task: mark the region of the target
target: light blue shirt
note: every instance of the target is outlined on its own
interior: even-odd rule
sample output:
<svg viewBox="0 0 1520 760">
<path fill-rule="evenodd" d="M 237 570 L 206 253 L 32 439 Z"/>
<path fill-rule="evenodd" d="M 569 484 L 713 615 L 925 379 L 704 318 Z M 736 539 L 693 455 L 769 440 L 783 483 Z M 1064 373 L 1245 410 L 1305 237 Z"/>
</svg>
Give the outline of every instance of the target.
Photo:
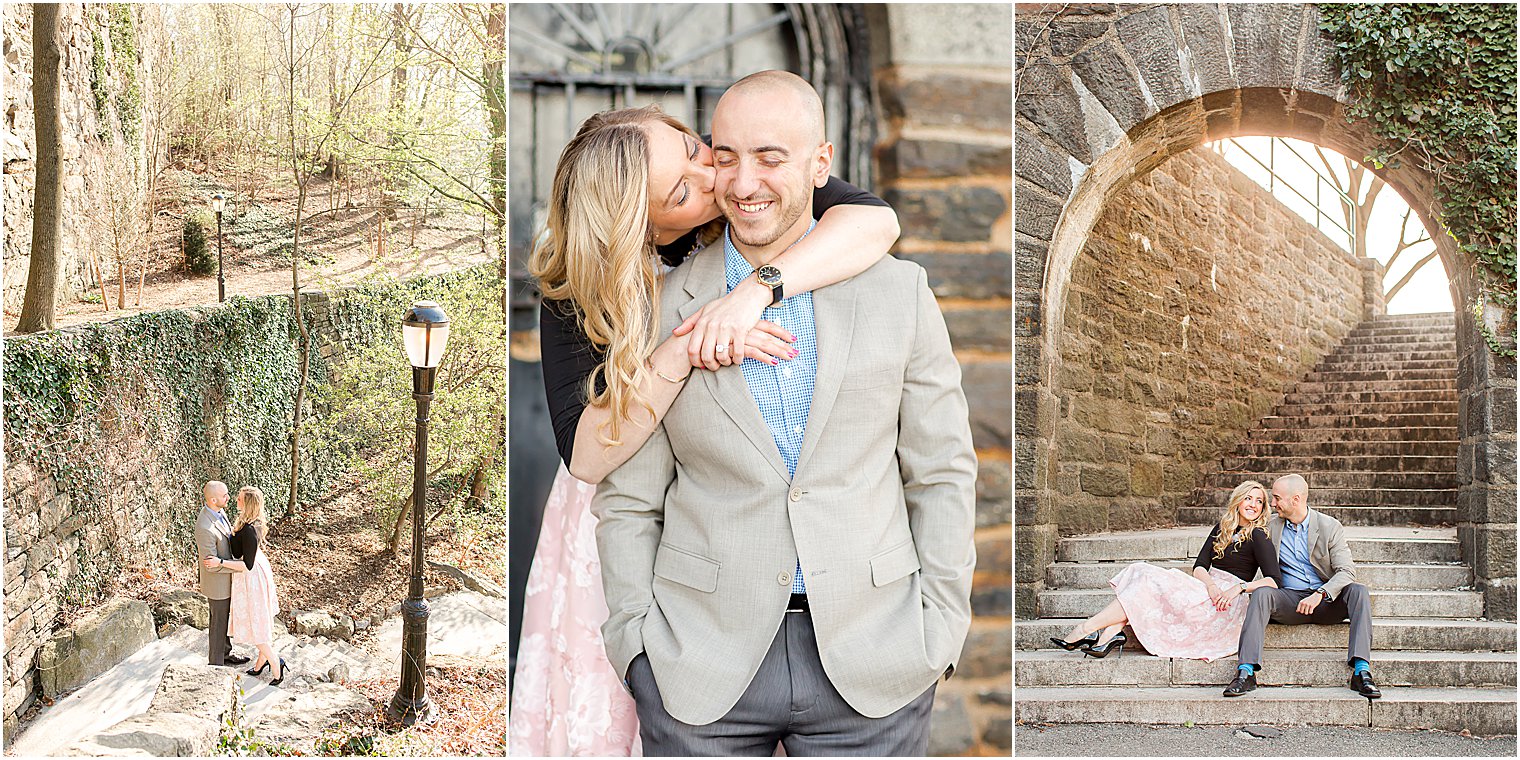
<svg viewBox="0 0 1520 760">
<path fill-rule="evenodd" d="M 779 305 L 765 308 L 761 318 L 780 326 L 797 339 L 793 346 L 799 353 L 795 358 L 781 362 L 776 366 L 749 358 L 743 360 L 741 370 L 749 389 L 770 432 L 790 476 L 795 476 L 812 400 L 818 364 L 816 333 L 812 292 L 785 297 Z M 734 246 L 726 230 L 724 240 L 726 284 L 729 292 L 756 270 Z M 801 594 L 806 591 L 799 559 L 792 583 L 792 593 Z M 809 233 L 817 222 L 810 222 Z"/>
<path fill-rule="evenodd" d="M 1304 520 L 1296 525 L 1291 521 L 1285 519 L 1280 541 L 1279 555 L 1280 565 L 1285 588 L 1303 590 L 1316 590 L 1324 583 L 1310 561 L 1310 549 L 1308 545 L 1308 515 Z"/>
</svg>

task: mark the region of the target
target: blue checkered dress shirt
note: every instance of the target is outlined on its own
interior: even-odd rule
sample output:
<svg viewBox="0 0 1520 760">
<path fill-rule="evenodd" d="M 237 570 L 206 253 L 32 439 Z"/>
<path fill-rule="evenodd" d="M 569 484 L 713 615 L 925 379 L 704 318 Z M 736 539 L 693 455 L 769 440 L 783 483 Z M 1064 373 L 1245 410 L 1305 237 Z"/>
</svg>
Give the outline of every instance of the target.
<svg viewBox="0 0 1520 760">
<path fill-rule="evenodd" d="M 776 366 L 748 358 L 742 361 L 741 370 L 751 393 L 772 435 L 790 476 L 795 476 L 814 390 L 818 359 L 812 292 L 785 297 L 780 305 L 765 308 L 761 318 L 780 326 L 798 339 L 794 345 L 799 355 Z M 756 269 L 737 251 L 725 230 L 724 243 L 727 290 L 731 291 Z M 792 593 L 803 594 L 806 590 L 799 559 L 792 583 Z M 808 229 L 809 233 L 817 222 L 811 222 Z"/>
<path fill-rule="evenodd" d="M 1310 549 L 1307 542 L 1308 526 L 1308 518 L 1296 525 L 1286 519 L 1281 536 L 1279 556 L 1285 589 L 1310 590 L 1318 588 L 1324 583 L 1313 566 L 1310 557 Z"/>
</svg>

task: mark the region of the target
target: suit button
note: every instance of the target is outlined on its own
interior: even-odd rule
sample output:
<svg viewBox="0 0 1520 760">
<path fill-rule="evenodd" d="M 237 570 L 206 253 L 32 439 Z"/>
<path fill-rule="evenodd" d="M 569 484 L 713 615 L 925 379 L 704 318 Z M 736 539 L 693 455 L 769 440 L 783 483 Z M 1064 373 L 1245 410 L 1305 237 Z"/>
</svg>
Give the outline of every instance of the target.
<svg viewBox="0 0 1520 760">
<path fill-rule="evenodd" d="M 800 501 L 803 495 L 803 490 L 799 488 L 793 488 L 789 494 L 789 500 L 794 503 Z"/>
<path fill-rule="evenodd" d="M 789 585 L 792 579 L 793 573 L 783 572 L 777 575 L 778 585 Z"/>
</svg>

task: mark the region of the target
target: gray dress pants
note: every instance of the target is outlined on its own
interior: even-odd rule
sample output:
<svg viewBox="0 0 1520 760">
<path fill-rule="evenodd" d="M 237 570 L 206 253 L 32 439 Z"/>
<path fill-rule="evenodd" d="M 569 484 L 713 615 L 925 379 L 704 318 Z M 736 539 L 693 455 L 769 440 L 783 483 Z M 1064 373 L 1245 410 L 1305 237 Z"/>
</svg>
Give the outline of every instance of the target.
<svg viewBox="0 0 1520 760">
<path fill-rule="evenodd" d="M 927 750 L 929 722 L 935 686 L 890 715 L 875 719 L 859 714 L 844 701 L 823 670 L 809 612 L 788 612 L 751 683 L 734 707 L 720 720 L 702 727 L 681 722 L 666 713 L 648 658 L 641 654 L 631 663 L 628 678 L 636 704 L 645 756 L 772 756 L 779 741 L 789 756 L 924 756 Z"/>
<path fill-rule="evenodd" d="M 1347 663 L 1354 657 L 1370 662 L 1371 635 L 1370 597 L 1366 587 L 1358 582 L 1346 586 L 1335 601 L 1322 601 L 1313 614 L 1306 616 L 1297 612 L 1296 608 L 1300 601 L 1310 595 L 1313 591 L 1275 588 L 1260 588 L 1252 592 L 1246 618 L 1242 628 L 1237 663 L 1261 666 L 1263 645 L 1268 622 L 1290 625 L 1309 624 L 1337 624 L 1349 620 L 1350 624 L 1347 652 Z"/>
<path fill-rule="evenodd" d="M 215 666 L 221 666 L 225 664 L 225 657 L 232 652 L 232 642 L 228 633 L 228 628 L 230 613 L 230 599 L 209 599 L 208 654 L 208 664 Z"/>
</svg>

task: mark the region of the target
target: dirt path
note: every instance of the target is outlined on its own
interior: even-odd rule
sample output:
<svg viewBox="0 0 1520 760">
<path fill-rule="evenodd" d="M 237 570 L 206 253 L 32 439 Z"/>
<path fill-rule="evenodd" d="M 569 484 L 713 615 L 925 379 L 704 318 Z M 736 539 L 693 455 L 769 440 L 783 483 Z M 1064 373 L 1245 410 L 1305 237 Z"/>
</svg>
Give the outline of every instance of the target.
<svg viewBox="0 0 1520 760">
<path fill-rule="evenodd" d="M 360 280 L 381 269 L 401 278 L 452 271 L 485 262 L 491 258 L 482 242 L 480 216 L 430 209 L 425 218 L 421 209 L 404 209 L 384 224 L 384 256 L 377 256 L 378 211 L 362 189 L 349 198 L 335 211 L 329 211 L 329 181 L 317 177 L 312 182 L 307 204 L 302 247 L 308 261 L 302 268 L 303 290 L 325 290 Z M 101 288 L 93 285 L 79 299 L 58 304 L 56 327 L 102 322 L 136 314 L 217 303 L 217 275 L 197 275 L 184 268 L 180 239 L 186 214 L 205 203 L 215 185 L 209 175 L 183 170 L 169 170 L 153 221 L 151 253 L 139 306 L 137 267 L 128 268 L 126 309 L 117 309 L 119 282 L 113 262 L 102 261 L 109 310 L 101 302 Z M 242 202 L 238 213 L 224 216 L 223 253 L 227 296 L 253 297 L 292 291 L 290 260 L 280 247 L 289 245 L 294 219 L 295 195 L 292 187 L 264 189 L 255 202 Z M 10 336 L 20 313 L 5 313 L 6 335 Z M 207 235 L 214 254 L 216 241 L 214 225 Z"/>
</svg>

